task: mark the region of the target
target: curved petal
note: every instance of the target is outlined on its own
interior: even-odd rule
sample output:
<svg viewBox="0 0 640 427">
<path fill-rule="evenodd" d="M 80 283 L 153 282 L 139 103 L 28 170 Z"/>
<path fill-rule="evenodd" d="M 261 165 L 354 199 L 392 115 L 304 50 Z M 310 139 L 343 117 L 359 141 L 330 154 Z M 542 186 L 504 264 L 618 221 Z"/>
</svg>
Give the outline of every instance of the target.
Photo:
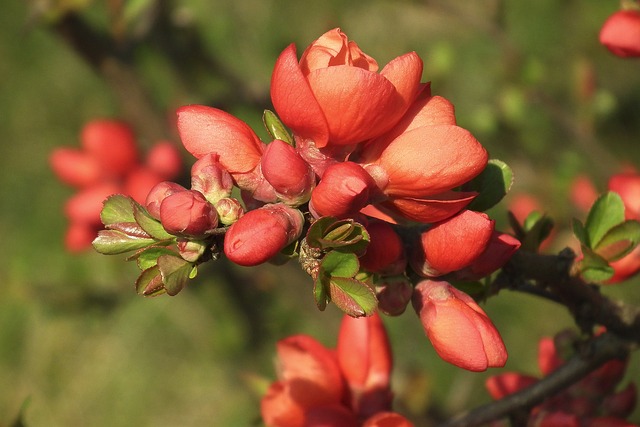
<svg viewBox="0 0 640 427">
<path fill-rule="evenodd" d="M 395 123 L 401 117 L 402 117 L 419 94 L 421 87 L 420 81 L 422 77 L 423 69 L 423 61 L 414 51 L 395 58 L 391 61 L 381 70 L 380 75 L 386 78 L 395 88 L 398 96 L 396 99 L 397 104 L 391 114 L 386 120 L 391 123 Z"/>
<path fill-rule="evenodd" d="M 275 109 L 283 123 L 292 129 L 297 136 L 313 140 L 318 148 L 325 147 L 328 141 L 329 129 L 325 116 L 301 70 L 297 59 L 295 45 L 292 44 L 283 51 L 276 62 L 271 80 L 271 98 Z"/>
<path fill-rule="evenodd" d="M 404 197 L 392 198 L 380 204 L 389 210 L 394 211 L 404 218 L 413 221 L 424 223 L 430 223 L 442 221 L 455 215 L 467 206 L 476 196 L 477 192 L 461 192 L 449 191 L 424 199 L 420 199 Z"/>
<path fill-rule="evenodd" d="M 457 126 L 445 125 L 424 126 L 402 134 L 386 147 L 376 162 L 387 171 L 389 182 L 384 190 L 386 195 L 422 198 L 450 190 L 474 178 L 485 168 L 488 160 L 488 153 L 469 131 Z"/>
<path fill-rule="evenodd" d="M 252 171 L 259 162 L 262 152 L 262 143 L 254 132 L 246 123 L 232 115 L 216 108 L 200 105 L 191 105 L 182 107 L 177 110 L 177 125 L 181 140 L 186 149 L 198 159 L 210 153 L 218 153 L 220 162 L 230 173 L 242 173 Z"/>
<path fill-rule="evenodd" d="M 391 82 L 379 74 L 370 72 L 360 68 L 341 65 L 312 71 L 307 78 L 312 91 L 326 118 L 329 127 L 331 144 L 342 145 L 347 145 L 360 142 L 377 136 L 388 130 L 395 123 L 388 121 L 388 116 L 393 115 L 396 104 L 397 93 L 395 88 Z"/>
</svg>

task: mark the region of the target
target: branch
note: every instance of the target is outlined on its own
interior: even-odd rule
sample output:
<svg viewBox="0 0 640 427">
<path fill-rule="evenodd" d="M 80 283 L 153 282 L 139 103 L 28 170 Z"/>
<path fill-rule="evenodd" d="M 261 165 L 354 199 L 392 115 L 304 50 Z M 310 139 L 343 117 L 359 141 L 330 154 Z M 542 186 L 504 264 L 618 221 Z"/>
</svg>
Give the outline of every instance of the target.
<svg viewBox="0 0 640 427">
<path fill-rule="evenodd" d="M 584 349 L 578 352 L 562 366 L 538 382 L 518 392 L 491 403 L 484 405 L 462 414 L 440 425 L 440 427 L 469 427 L 481 425 L 491 421 L 506 417 L 524 409 L 528 410 L 541 403 L 546 399 L 580 380 L 608 361 L 615 358 L 624 358 L 631 349 L 631 344 L 612 333 L 604 333 L 590 341 Z"/>
</svg>

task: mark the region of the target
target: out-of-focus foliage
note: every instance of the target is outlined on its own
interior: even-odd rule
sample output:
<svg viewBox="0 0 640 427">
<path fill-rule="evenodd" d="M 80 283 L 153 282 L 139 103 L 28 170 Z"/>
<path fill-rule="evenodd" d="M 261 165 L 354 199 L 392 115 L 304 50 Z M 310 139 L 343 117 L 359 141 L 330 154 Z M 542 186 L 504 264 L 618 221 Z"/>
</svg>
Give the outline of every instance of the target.
<svg viewBox="0 0 640 427">
<path fill-rule="evenodd" d="M 81 125 L 94 117 L 122 117 L 121 105 L 105 83 L 47 27 L 55 15 L 41 13 L 52 3 L 6 2 L 0 15 L 0 192 L 3 198 L 0 211 L 0 287 L 0 425 L 9 423 L 19 413 L 24 399 L 31 399 L 23 414 L 26 425 L 157 426 L 245 426 L 258 421 L 259 376 L 273 377 L 274 341 L 292 333 L 309 333 L 331 346 L 341 313 L 333 308 L 319 313 L 311 295 L 309 278 L 294 267 L 242 269 L 215 263 L 202 270 L 185 291 L 175 298 L 143 299 L 134 293 L 135 266 L 93 253 L 73 257 L 63 251 L 63 201 L 73 190 L 61 186 L 48 168 L 47 159 L 53 147 L 76 144 Z M 640 167 L 639 135 L 640 79 L 637 61 L 626 61 L 609 54 L 597 41 L 600 24 L 618 7 L 617 1 L 503 1 L 457 2 L 439 1 L 299 2 L 279 0 L 214 1 L 180 0 L 169 15 L 172 25 L 202 36 L 202 50 L 218 62 L 195 68 L 194 51 L 176 52 L 171 60 L 165 54 L 172 43 L 157 32 L 147 33 L 156 9 L 167 2 L 136 2 L 109 30 L 118 37 L 153 38 L 131 57 L 154 101 L 172 118 L 175 107 L 193 102 L 223 107 L 258 128 L 262 109 L 269 108 L 268 85 L 274 61 L 283 48 L 294 41 L 300 49 L 328 29 L 339 25 L 382 64 L 400 54 L 415 49 L 425 60 L 424 79 L 432 81 L 432 90 L 455 103 L 460 124 L 472 131 L 495 158 L 506 160 L 516 175 L 512 193 L 532 192 L 560 226 L 567 226 L 575 212 L 567 200 L 571 178 L 586 171 L 603 190 L 607 177 L 627 163 Z M 386 320 L 395 352 L 396 365 L 394 381 L 397 410 L 417 420 L 430 404 L 447 414 L 490 400 L 481 387 L 487 374 L 471 374 L 447 365 L 436 357 L 412 312 Z M 562 308 L 527 296 L 503 293 L 485 305 L 511 352 L 507 369 L 534 373 L 537 339 L 572 323 Z M 95 0 L 91 3 L 71 2 L 90 23 L 106 29 L 108 19 L 107 6 L 119 3 Z M 630 303 L 640 304 L 639 280 L 603 290 Z M 640 364 L 637 353 L 632 359 L 629 376 L 638 378 Z M 491 214 L 506 225 L 505 207 L 499 205 Z M 140 140 L 150 145 L 154 138 L 141 133 Z M 567 242 L 559 232 L 558 245 Z"/>
</svg>

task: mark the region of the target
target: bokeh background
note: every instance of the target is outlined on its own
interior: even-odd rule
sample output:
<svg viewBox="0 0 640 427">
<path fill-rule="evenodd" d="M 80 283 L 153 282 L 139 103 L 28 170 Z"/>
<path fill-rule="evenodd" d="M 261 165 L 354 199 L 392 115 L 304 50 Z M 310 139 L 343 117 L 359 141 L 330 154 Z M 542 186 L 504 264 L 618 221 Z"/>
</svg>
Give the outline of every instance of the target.
<svg viewBox="0 0 640 427">
<path fill-rule="evenodd" d="M 560 227 L 552 252 L 567 244 L 566 228 L 572 216 L 585 217 L 570 204 L 568 193 L 573 178 L 585 172 L 603 190 L 608 176 L 627 165 L 640 166 L 640 62 L 612 57 L 597 41 L 599 26 L 619 6 L 615 0 L 555 1 L 486 0 L 470 2 L 392 0 L 307 2 L 276 0 L 217 1 L 213 0 L 65 0 L 4 1 L 0 18 L 0 413 L 0 425 L 9 426 L 21 413 L 26 426 L 259 426 L 259 392 L 274 376 L 275 340 L 294 333 L 309 333 L 333 347 L 341 314 L 333 307 L 319 313 L 312 300 L 310 279 L 295 266 L 246 269 L 213 262 L 178 296 L 147 299 L 135 295 L 136 266 L 118 257 L 67 253 L 62 245 L 66 222 L 61 209 L 73 190 L 57 182 L 47 163 L 54 146 L 77 146 L 81 126 L 95 117 L 132 118 L 137 105 L 73 51 L 60 33 L 59 20 L 65 13 L 76 14 L 96 29 L 137 44 L 127 59 L 167 127 L 177 106 L 200 102 L 228 109 L 258 129 L 262 110 L 269 107 L 268 86 L 275 58 L 290 42 L 302 49 L 326 30 L 339 26 L 380 64 L 413 49 L 425 60 L 424 79 L 432 81 L 433 92 L 449 98 L 456 105 L 459 124 L 471 130 L 495 157 L 509 162 L 517 175 L 512 195 L 491 216 L 506 227 L 506 207 L 515 194 L 534 194 Z M 467 373 L 438 360 L 414 313 L 409 309 L 402 317 L 386 319 L 396 358 L 394 381 L 397 409 L 424 426 L 425 413 L 444 417 L 490 400 L 482 385 L 488 373 Z M 537 339 L 574 325 L 563 308 L 533 297 L 504 291 L 484 305 L 505 339 L 511 357 L 505 369 L 536 374 Z M 636 280 L 603 290 L 606 294 L 640 305 L 640 282 Z M 149 147 L 160 131 L 153 121 L 136 121 L 140 144 Z M 640 377 L 639 354 L 633 355 L 627 380 Z M 109 12 L 125 7 L 124 21 Z M 640 422 L 639 410 L 632 420 Z"/>
</svg>

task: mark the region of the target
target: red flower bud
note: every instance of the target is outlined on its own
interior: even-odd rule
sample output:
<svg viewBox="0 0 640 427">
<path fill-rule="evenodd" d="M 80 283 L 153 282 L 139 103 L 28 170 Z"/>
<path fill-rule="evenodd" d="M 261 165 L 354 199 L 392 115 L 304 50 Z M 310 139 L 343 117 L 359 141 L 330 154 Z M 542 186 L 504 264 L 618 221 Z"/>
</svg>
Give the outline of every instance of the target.
<svg viewBox="0 0 640 427">
<path fill-rule="evenodd" d="M 640 174 L 634 173 L 625 173 L 614 175 L 610 178 L 608 185 L 609 190 L 613 191 L 620 195 L 625 206 L 625 215 L 626 219 L 631 219 L 640 220 Z"/>
<path fill-rule="evenodd" d="M 284 202 L 295 207 L 308 201 L 315 181 L 315 175 L 308 164 L 304 161 L 292 146 L 280 140 L 275 140 L 267 145 L 261 160 L 261 169 L 265 179 L 273 186 L 279 198 Z"/>
<path fill-rule="evenodd" d="M 191 189 L 196 190 L 203 194 L 208 201 L 215 204 L 219 200 L 230 196 L 233 188 L 233 179 L 227 170 L 219 163 L 217 154 L 207 154 L 194 163 L 191 169 Z"/>
<path fill-rule="evenodd" d="M 217 213 L 213 206 L 204 197 L 201 193 L 193 190 L 186 190 L 174 193 L 164 198 L 160 206 L 160 217 L 162 225 L 167 232 L 178 236 L 197 237 L 202 237 L 209 231 L 217 227 L 218 221 Z"/>
<path fill-rule="evenodd" d="M 383 277 L 376 285 L 376 294 L 378 301 L 378 310 L 383 313 L 392 316 L 397 316 L 403 313 L 411 300 L 413 292 L 413 286 L 410 280 L 404 276 L 394 276 L 392 277 Z"/>
<path fill-rule="evenodd" d="M 186 189 L 179 184 L 167 181 L 164 181 L 159 183 L 149 191 L 145 202 L 145 206 L 150 215 L 158 220 L 161 218 L 160 213 L 160 207 L 163 200 L 170 195 L 178 192 L 187 191 Z"/>
<path fill-rule="evenodd" d="M 285 49 L 276 62 L 271 81 L 271 95 L 274 106 L 283 123 L 290 127 L 297 136 L 315 141 L 316 146 L 320 148 L 329 145 L 347 145 L 357 143 L 378 136 L 393 126 L 407 110 L 418 93 L 422 71 L 422 60 L 413 52 L 394 59 L 378 74 L 376 61 L 362 52 L 355 42 L 348 40 L 346 35 L 337 28 L 326 33 L 308 47 L 298 63 L 294 44 Z"/>
<path fill-rule="evenodd" d="M 331 216 L 338 218 L 343 218 L 358 212 L 368 204 L 373 197 L 378 194 L 378 189 L 372 177 L 358 164 L 351 162 L 341 162 L 328 167 L 324 173 L 319 183 L 313 191 L 311 197 L 311 209 L 318 217 Z"/>
<path fill-rule="evenodd" d="M 599 36 L 600 42 L 615 55 L 622 57 L 640 57 L 640 11 L 636 10 L 620 10 L 611 15 L 605 22 L 602 27 Z"/>
<path fill-rule="evenodd" d="M 381 411 L 389 410 L 391 405 L 391 395 L 389 384 L 392 365 L 392 357 L 389 341 L 382 321 L 378 314 L 367 317 L 355 318 L 345 315 L 342 321 L 338 338 L 337 351 L 338 361 L 343 374 L 351 391 L 352 406 L 357 414 L 363 418 Z"/>
<path fill-rule="evenodd" d="M 198 159 L 208 154 L 213 153 L 218 154 L 220 163 L 232 174 L 250 172 L 259 164 L 263 149 L 262 144 L 255 132 L 244 122 L 230 114 L 218 109 L 200 105 L 183 106 L 177 111 L 178 119 L 177 124 L 180 137 L 186 149 Z"/>
<path fill-rule="evenodd" d="M 128 125 L 122 122 L 113 120 L 94 120 L 85 125 L 81 134 L 81 142 L 84 150 L 96 159 L 100 164 L 105 174 L 111 177 L 122 177 L 136 165 L 138 156 L 134 133 Z"/>
<path fill-rule="evenodd" d="M 78 187 L 86 187 L 98 183 L 102 176 L 102 170 L 98 161 L 93 157 L 82 151 L 71 148 L 57 148 L 52 153 L 50 157 L 50 164 L 54 172 L 60 180 L 67 184 Z"/>
<path fill-rule="evenodd" d="M 444 281 L 423 280 L 416 286 L 413 297 L 413 305 L 420 318 L 424 329 L 439 356 L 444 360 L 457 366 L 472 371 L 483 371 L 490 367 L 502 367 L 507 361 L 507 352 L 501 337 L 490 319 L 471 297 Z"/>
<path fill-rule="evenodd" d="M 421 234 L 419 243 L 413 250 L 411 261 L 411 265 L 417 273 L 426 277 L 437 277 L 463 268 L 469 265 L 485 251 L 492 235 L 494 228 L 494 222 L 486 214 L 472 211 L 466 210 L 451 218 L 436 224 L 431 228 Z"/>
<path fill-rule="evenodd" d="M 360 263 L 363 268 L 372 272 L 389 275 L 404 273 L 406 266 L 406 259 L 402 241 L 393 228 L 388 223 L 382 222 L 372 222 L 365 227 L 370 236 L 370 242 L 367 247 L 366 252 L 360 259 Z"/>
<path fill-rule="evenodd" d="M 487 276 L 502 267 L 521 246 L 520 241 L 508 234 L 494 231 L 484 251 L 467 267 L 456 274 L 456 278 L 462 280 L 477 280 Z"/>
<path fill-rule="evenodd" d="M 234 263 L 245 266 L 257 265 L 267 261 L 278 253 L 285 247 L 299 238 L 304 224 L 304 217 L 300 211 L 282 204 L 269 204 L 257 209 L 250 211 L 244 215 L 230 227 L 225 236 L 224 251 L 227 257 Z"/>
<path fill-rule="evenodd" d="M 244 213 L 244 209 L 238 200 L 233 198 L 223 198 L 216 202 L 215 207 L 219 217 L 220 222 L 225 225 L 230 225 L 236 222 Z"/>
<path fill-rule="evenodd" d="M 637 397 L 637 391 L 634 383 L 629 383 L 626 388 L 614 394 L 607 396 L 602 403 L 602 409 L 607 415 L 622 418 L 628 417 L 633 411 L 636 405 Z"/>
<path fill-rule="evenodd" d="M 146 159 L 146 165 L 152 170 L 161 176 L 162 180 L 168 180 L 173 179 L 179 175 L 182 169 L 182 161 L 180 153 L 173 143 L 166 141 L 162 141 L 155 144 L 148 153 Z"/>
</svg>

